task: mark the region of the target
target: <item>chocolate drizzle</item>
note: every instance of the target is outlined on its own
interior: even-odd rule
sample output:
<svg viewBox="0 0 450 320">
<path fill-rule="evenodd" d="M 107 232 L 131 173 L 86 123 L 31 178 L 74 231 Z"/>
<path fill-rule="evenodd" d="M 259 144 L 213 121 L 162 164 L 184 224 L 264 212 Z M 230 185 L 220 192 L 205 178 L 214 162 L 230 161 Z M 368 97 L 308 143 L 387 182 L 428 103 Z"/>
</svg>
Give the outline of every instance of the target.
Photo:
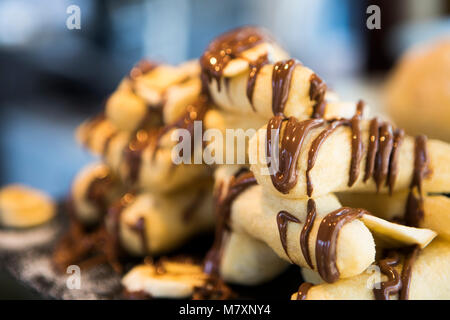
<svg viewBox="0 0 450 320">
<path fill-rule="evenodd" d="M 360 169 L 360 165 L 364 151 L 364 146 L 362 142 L 361 132 L 360 127 L 360 122 L 362 118 L 364 110 L 364 102 L 360 100 L 357 104 L 357 110 L 355 114 L 350 121 L 350 126 L 352 130 L 352 150 L 350 170 L 349 177 L 348 186 L 351 187 L 355 183 L 359 176 Z"/>
<path fill-rule="evenodd" d="M 93 203 L 97 209 L 99 213 L 103 215 L 106 214 L 107 209 L 108 205 L 107 200 L 107 196 L 113 185 L 114 180 L 109 169 L 104 172 L 103 175 L 95 177 L 90 183 L 87 189 L 86 194 L 86 199 Z"/>
<path fill-rule="evenodd" d="M 349 120 L 343 119 L 341 120 L 336 120 L 331 122 L 326 129 L 321 132 L 313 141 L 311 145 L 310 149 L 308 153 L 308 162 L 307 166 L 306 175 L 307 193 L 310 198 L 313 191 L 313 185 L 311 179 L 310 172 L 313 168 L 315 164 L 316 159 L 321 146 L 326 139 L 339 127 L 347 124 Z"/>
<path fill-rule="evenodd" d="M 222 184 L 216 199 L 216 210 L 217 220 L 215 232 L 215 238 L 212 246 L 206 256 L 204 263 L 204 271 L 205 273 L 219 277 L 220 275 L 220 264 L 225 242 L 229 235 L 229 227 L 231 211 L 231 207 L 235 199 L 248 188 L 256 184 L 256 180 L 252 172 L 240 170 L 237 175 L 233 176 L 230 182 L 225 194 L 221 194 L 224 192 Z"/>
<path fill-rule="evenodd" d="M 359 171 L 360 165 L 364 151 L 364 147 L 362 141 L 360 126 L 360 123 L 364 109 L 364 105 L 361 100 L 357 105 L 357 113 L 350 119 L 342 119 L 332 120 L 328 127 L 321 132 L 312 142 L 308 155 L 308 161 L 306 173 L 307 193 L 310 198 L 313 192 L 313 187 L 311 179 L 310 172 L 313 168 L 321 146 L 326 139 L 340 126 L 350 126 L 352 131 L 351 141 L 352 139 L 352 150 L 348 186 L 350 187 L 355 183 L 359 176 Z"/>
<path fill-rule="evenodd" d="M 267 141 L 266 152 L 268 159 L 268 165 L 271 175 L 272 182 L 275 188 L 282 193 L 286 194 L 294 187 L 297 182 L 297 162 L 304 139 L 309 131 L 322 125 L 324 120 L 315 119 L 311 119 L 300 122 L 293 117 L 288 118 L 280 144 L 279 159 L 273 154 L 276 150 L 272 144 L 272 138 L 278 142 L 282 124 L 284 120 L 281 115 L 277 115 L 270 120 L 267 129 Z"/>
<path fill-rule="evenodd" d="M 259 57 L 254 61 L 249 62 L 250 71 L 247 83 L 247 86 L 246 93 L 251 105 L 253 110 L 256 111 L 254 106 L 253 103 L 253 94 L 256 82 L 256 79 L 259 72 L 262 67 L 268 63 L 269 63 L 268 55 L 264 54 Z"/>
<path fill-rule="evenodd" d="M 404 130 L 402 129 L 396 129 L 394 132 L 394 139 L 393 146 L 391 154 L 391 158 L 389 164 L 389 171 L 388 178 L 386 182 L 386 184 L 389 188 L 389 192 L 391 196 L 392 194 L 398 172 L 398 160 L 399 148 L 401 145 L 404 139 Z"/>
<path fill-rule="evenodd" d="M 311 257 L 309 247 L 309 243 L 310 233 L 314 224 L 315 219 L 317 214 L 315 201 L 313 199 L 309 199 L 307 205 L 307 217 L 304 225 L 301 232 L 300 237 L 300 244 L 303 255 L 309 267 L 314 271 L 314 268 Z"/>
<path fill-rule="evenodd" d="M 154 159 L 159 148 L 160 140 L 168 131 L 175 129 L 184 129 L 189 131 L 191 139 L 191 150 L 194 150 L 194 121 L 202 121 L 208 108 L 206 96 L 201 96 L 192 104 L 186 107 L 186 112 L 179 119 L 170 125 L 154 127 L 146 130 L 144 129 L 140 129 L 135 133 L 133 138 L 126 147 L 124 151 L 124 160 L 128 166 L 128 180 L 133 185 L 138 181 L 142 163 L 142 158 L 144 151 L 148 148 L 152 148 L 151 153 Z M 184 138 L 180 137 L 180 141 Z"/>
<path fill-rule="evenodd" d="M 388 280 L 380 283 L 378 288 L 375 287 L 373 290 L 374 294 L 376 300 L 389 300 L 390 295 L 395 294 L 399 292 L 402 286 L 401 279 L 395 267 L 399 262 L 399 257 L 397 253 L 394 253 L 392 256 L 382 260 L 378 263 L 381 270 L 381 272 L 387 276 Z"/>
<path fill-rule="evenodd" d="M 326 105 L 325 96 L 327 88 L 326 84 L 320 77 L 313 73 L 310 78 L 310 85 L 309 94 L 310 100 L 315 101 L 311 118 L 315 119 L 319 119 L 324 117 Z"/>
<path fill-rule="evenodd" d="M 296 300 L 306 300 L 308 292 L 313 285 L 313 284 L 307 282 L 303 282 L 299 287 L 297 294 Z"/>
<path fill-rule="evenodd" d="M 388 173 L 390 156 L 392 151 L 393 145 L 393 130 L 391 125 L 387 123 L 383 123 L 379 130 L 379 148 L 376 155 L 375 160 L 374 178 L 378 191 L 383 181 L 387 181 L 386 180 Z"/>
<path fill-rule="evenodd" d="M 316 262 L 318 271 L 323 280 L 329 283 L 333 283 L 339 279 L 340 274 L 336 264 L 336 252 L 338 235 L 344 225 L 356 219 L 360 218 L 363 214 L 367 213 L 365 210 L 346 207 L 343 207 L 330 213 L 324 217 L 320 224 L 317 236 L 316 245 Z"/>
<path fill-rule="evenodd" d="M 288 222 L 301 223 L 301 221 L 297 218 L 289 213 L 285 211 L 280 211 L 277 215 L 277 224 L 281 242 L 284 250 L 288 258 L 292 261 L 292 260 L 289 255 L 287 245 L 287 232 Z"/>
<path fill-rule="evenodd" d="M 224 69 L 231 60 L 240 57 L 241 53 L 256 46 L 261 43 L 267 41 L 272 41 L 270 37 L 261 29 L 254 27 L 247 26 L 245 27 L 238 28 L 223 34 L 212 41 L 200 59 L 200 63 L 202 70 L 202 81 L 204 82 L 203 87 L 206 92 L 207 84 L 214 78 L 217 82 L 219 92 L 221 89 L 221 85 L 220 78 L 222 77 Z"/>
<path fill-rule="evenodd" d="M 416 136 L 415 143 L 414 170 L 406 205 L 405 218 L 407 225 L 415 227 L 418 227 L 424 215 L 423 201 L 422 188 L 421 189 L 422 180 L 431 174 L 431 173 L 426 145 L 427 139 L 424 135 Z"/>
<path fill-rule="evenodd" d="M 417 258 L 420 253 L 420 248 L 416 245 L 410 249 L 410 251 L 406 256 L 404 261 L 403 266 L 401 277 L 402 285 L 402 289 L 400 293 L 399 299 L 402 300 L 408 300 L 409 298 L 410 286 L 411 282 L 412 272 L 413 265 Z"/>
<path fill-rule="evenodd" d="M 132 227 L 134 231 L 138 232 L 142 246 L 142 248 L 144 255 L 150 253 L 150 249 L 148 245 L 148 239 L 146 229 L 146 221 L 145 217 L 140 217 Z"/>
<path fill-rule="evenodd" d="M 310 119 L 300 122 L 293 118 L 285 119 L 282 114 L 278 114 L 270 119 L 267 128 L 266 153 L 268 157 L 268 165 L 274 187 L 282 193 L 287 194 L 297 183 L 297 171 L 298 159 L 305 137 L 311 130 L 324 124 L 328 124 L 316 137 L 311 144 L 308 154 L 306 173 L 306 188 L 307 194 L 310 198 L 314 190 L 311 178 L 311 171 L 314 167 L 320 148 L 327 138 L 340 127 L 345 126 L 351 128 L 351 159 L 348 184 L 349 188 L 358 180 L 362 158 L 365 151 L 360 125 L 364 109 L 364 102 L 358 101 L 356 114 L 350 119 L 337 119 L 326 121 L 322 119 Z M 389 187 L 389 192 L 392 194 L 398 172 L 398 165 L 399 149 L 404 139 L 404 131 L 400 129 L 393 130 L 392 126 L 386 122 L 380 122 L 376 117 L 370 121 L 368 146 L 365 166 L 364 183 L 372 176 L 378 189 L 384 184 Z M 412 188 L 417 187 L 417 181 L 421 181 L 428 173 L 425 143 L 423 138 L 416 143 L 416 166 Z M 278 158 L 270 156 L 277 151 L 275 141 L 280 141 L 283 122 L 286 122 L 279 148 L 278 172 L 273 167 Z M 411 208 L 415 207 L 415 198 L 411 198 Z"/>
<path fill-rule="evenodd" d="M 420 253 L 420 249 L 417 245 L 407 248 L 405 251 L 401 275 L 400 277 L 395 267 L 399 264 L 400 258 L 399 251 L 394 251 L 386 258 L 379 261 L 379 265 L 382 273 L 388 277 L 388 280 L 380 283 L 379 288 L 375 287 L 373 290 L 374 294 L 376 300 L 389 300 L 391 295 L 399 294 L 399 300 L 409 300 L 409 295 L 413 264 Z"/>
<path fill-rule="evenodd" d="M 363 180 L 365 183 L 372 176 L 375 168 L 375 159 L 378 148 L 379 136 L 379 122 L 378 118 L 373 118 L 370 123 L 369 132 L 369 138 L 367 156 L 366 160 L 365 173 Z"/>
<path fill-rule="evenodd" d="M 291 80 L 293 72 L 296 66 L 300 63 L 294 59 L 289 59 L 291 60 L 286 60 L 277 62 L 273 67 L 272 80 L 272 109 L 274 115 L 283 114 L 288 97 L 289 93 Z"/>
<path fill-rule="evenodd" d="M 124 151 L 124 160 L 128 166 L 128 178 L 129 182 L 133 185 L 137 182 L 139 178 L 142 161 L 142 155 L 145 149 L 151 145 L 155 147 L 157 141 L 157 137 L 159 134 L 157 129 L 146 130 L 142 129 L 137 131 L 132 140 L 129 142 Z"/>
</svg>

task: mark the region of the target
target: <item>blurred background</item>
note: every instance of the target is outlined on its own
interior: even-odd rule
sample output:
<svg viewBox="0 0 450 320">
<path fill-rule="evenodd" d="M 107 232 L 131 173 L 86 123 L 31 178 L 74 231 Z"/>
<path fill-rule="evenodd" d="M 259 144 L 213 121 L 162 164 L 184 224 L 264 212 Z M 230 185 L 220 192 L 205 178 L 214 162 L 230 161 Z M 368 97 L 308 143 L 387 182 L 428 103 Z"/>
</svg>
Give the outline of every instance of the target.
<svg viewBox="0 0 450 320">
<path fill-rule="evenodd" d="M 8 183 L 19 182 L 45 190 L 58 199 L 63 198 L 77 169 L 91 160 L 91 156 L 76 144 L 73 137 L 75 127 L 85 118 L 101 110 L 103 102 L 136 61 L 144 57 L 159 61 L 175 63 L 198 57 L 211 39 L 228 29 L 247 24 L 264 26 L 297 58 L 317 72 L 333 88 L 345 98 L 354 100 L 362 98 L 376 107 L 380 104 L 379 96 L 384 77 L 401 54 L 408 48 L 418 43 L 426 42 L 450 33 L 450 0 L 398 0 L 394 1 L 328 0 L 237 0 L 217 1 L 195 0 L 130 0 L 126 1 L 60 0 L 0 0 L 0 186 Z M 381 8 L 381 29 L 370 30 L 366 27 L 367 7 L 374 4 Z M 81 10 L 81 30 L 70 30 L 66 27 L 67 9 L 71 5 L 77 5 Z M 0 296 L 16 296 L 12 290 L 0 290 Z M 17 297 L 23 296 L 23 292 L 18 289 Z"/>
</svg>

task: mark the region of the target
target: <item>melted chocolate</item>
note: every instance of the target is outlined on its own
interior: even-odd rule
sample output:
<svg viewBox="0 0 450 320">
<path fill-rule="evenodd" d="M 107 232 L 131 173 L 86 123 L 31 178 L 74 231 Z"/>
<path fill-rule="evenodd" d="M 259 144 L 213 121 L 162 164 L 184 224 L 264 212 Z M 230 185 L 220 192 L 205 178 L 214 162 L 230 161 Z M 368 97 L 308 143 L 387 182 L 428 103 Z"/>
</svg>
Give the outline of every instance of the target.
<svg viewBox="0 0 450 320">
<path fill-rule="evenodd" d="M 379 262 L 381 272 L 387 276 L 389 280 L 379 283 L 380 288 L 374 288 L 373 291 L 376 300 L 389 300 L 391 295 L 399 294 L 399 300 L 409 300 L 409 295 L 411 278 L 413 265 L 420 252 L 420 248 L 416 245 L 403 250 L 393 251 L 389 257 L 384 259 Z M 399 251 L 403 251 L 405 254 L 402 271 L 400 277 L 395 267 L 400 261 Z"/>
<path fill-rule="evenodd" d="M 310 85 L 309 94 L 310 100 L 315 101 L 311 118 L 318 119 L 323 117 L 325 113 L 326 104 L 325 97 L 327 87 L 325 83 L 320 77 L 313 73 L 310 78 Z"/>
<path fill-rule="evenodd" d="M 367 212 L 362 209 L 356 209 L 347 207 L 343 207 L 330 213 L 321 221 L 317 235 L 316 246 L 316 262 L 318 271 L 323 280 L 329 283 L 332 283 L 339 279 L 340 274 L 336 264 L 336 251 L 338 235 L 344 225 L 360 217 Z"/>
<path fill-rule="evenodd" d="M 353 118 L 349 120 L 347 119 L 343 119 L 333 120 L 326 129 L 323 130 L 314 140 L 311 145 L 308 155 L 308 164 L 306 172 L 307 188 L 307 193 L 310 198 L 313 191 L 313 186 L 311 181 L 310 172 L 314 166 L 316 160 L 321 146 L 326 139 L 340 126 L 350 126 L 352 131 L 352 150 L 348 186 L 350 187 L 355 183 L 359 176 L 359 170 L 364 150 L 360 128 L 360 122 L 362 114 L 362 106 L 359 102 L 357 112 Z"/>
<path fill-rule="evenodd" d="M 412 271 L 413 265 L 417 258 L 420 252 L 420 248 L 416 245 L 409 250 L 411 251 L 407 254 L 403 263 L 403 267 L 401 277 L 402 285 L 402 289 L 400 293 L 399 299 L 402 300 L 408 300 L 409 298 L 410 285 L 411 281 Z"/>
<path fill-rule="evenodd" d="M 254 111 L 256 111 L 253 104 L 253 94 L 256 82 L 256 79 L 259 72 L 262 67 L 268 63 L 269 63 L 268 55 L 266 54 L 265 54 L 261 56 L 256 60 L 249 63 L 250 69 L 249 77 L 248 77 L 246 94 Z"/>
<path fill-rule="evenodd" d="M 215 232 L 215 238 L 212 246 L 206 256 L 204 263 L 204 272 L 213 276 L 220 277 L 220 265 L 224 244 L 229 234 L 229 221 L 231 213 L 231 207 L 235 199 L 246 190 L 257 183 L 253 173 L 248 171 L 239 171 L 231 180 L 226 194 L 222 197 L 223 185 L 221 185 L 221 191 L 218 195 L 216 201 L 216 210 L 217 220 Z"/>
<path fill-rule="evenodd" d="M 307 206 L 307 217 L 304 225 L 301 232 L 300 237 L 300 244 L 303 255 L 309 267 L 314 271 L 314 268 L 311 257 L 309 247 L 309 243 L 310 233 L 314 224 L 315 219 L 317 214 L 315 201 L 309 198 Z"/>
<path fill-rule="evenodd" d="M 107 200 L 107 196 L 113 185 L 114 181 L 112 177 L 111 172 L 108 170 L 104 175 L 94 178 L 90 183 L 87 189 L 86 196 L 87 199 L 96 206 L 97 209 L 100 214 L 106 214 L 108 204 Z"/>
<path fill-rule="evenodd" d="M 287 248 L 287 232 L 288 222 L 301 223 L 301 221 L 297 218 L 289 213 L 285 211 L 280 211 L 277 215 L 277 224 L 281 242 L 284 250 L 289 259 L 289 260 L 293 261 L 292 260 L 289 255 Z"/>
<path fill-rule="evenodd" d="M 417 136 L 415 140 L 415 155 L 413 177 L 411 182 L 410 189 L 406 205 L 405 216 L 405 220 L 408 226 L 418 227 L 423 218 L 424 214 L 422 190 L 421 186 L 422 184 L 422 180 L 432 173 L 429 167 L 429 162 L 426 145 L 427 139 L 425 136 Z"/>
<path fill-rule="evenodd" d="M 142 130 L 137 131 L 132 140 L 128 144 L 124 151 L 124 160 L 128 166 L 128 179 L 131 184 L 134 184 L 138 181 L 142 162 L 142 155 L 145 149 L 151 145 L 155 146 L 159 132 L 157 129 L 155 129 L 148 131 L 142 129 Z"/>
<path fill-rule="evenodd" d="M 313 285 L 313 284 L 306 282 L 305 282 L 301 284 L 298 290 L 296 300 L 306 300 L 308 292 Z"/>
<path fill-rule="evenodd" d="M 294 187 L 297 182 L 297 168 L 298 158 L 300 154 L 300 150 L 303 144 L 304 139 L 311 130 L 320 126 L 323 124 L 323 120 L 315 119 L 307 120 L 300 122 L 293 117 L 290 117 L 287 121 L 281 141 L 279 150 L 279 159 L 271 156 L 273 151 L 272 138 L 273 138 L 278 142 L 283 120 L 281 115 L 277 115 L 270 120 L 267 129 L 267 140 L 266 153 L 268 157 L 268 165 L 271 175 L 272 182 L 275 188 L 282 193 L 286 194 Z M 272 160 L 273 161 L 278 161 L 278 170 L 275 172 Z M 272 130 L 276 134 L 272 137 Z"/>
<path fill-rule="evenodd" d="M 321 132 L 313 141 L 311 145 L 310 149 L 308 153 L 308 161 L 306 173 L 307 193 L 310 198 L 313 191 L 313 185 L 311 180 L 310 173 L 315 164 L 316 159 L 321 146 L 326 139 L 339 127 L 347 124 L 349 122 L 345 119 L 340 120 L 336 120 L 331 122 L 326 129 Z"/>
<path fill-rule="evenodd" d="M 393 130 L 391 125 L 387 123 L 383 123 L 380 128 L 379 139 L 379 148 L 376 155 L 375 160 L 374 178 L 378 191 L 383 181 L 387 178 L 389 168 L 389 161 L 393 146 Z"/>
<path fill-rule="evenodd" d="M 373 288 L 374 295 L 376 300 L 389 300 L 390 296 L 399 292 L 402 287 L 402 282 L 400 277 L 395 267 L 399 262 L 399 257 L 397 253 L 394 253 L 392 256 L 382 260 L 378 263 L 381 270 L 381 272 L 387 276 L 388 280 L 380 283 L 379 286 L 381 288 Z"/>
<path fill-rule="evenodd" d="M 144 255 L 150 253 L 150 249 L 148 245 L 148 241 L 146 229 L 146 221 L 144 217 L 140 217 L 132 228 L 134 230 L 139 234 L 140 239 Z"/>
<path fill-rule="evenodd" d="M 379 122 L 378 118 L 375 118 L 370 121 L 369 136 L 368 149 L 367 154 L 365 170 L 365 174 L 363 180 L 365 182 L 373 175 L 375 167 L 375 162 L 376 154 L 378 149 L 379 137 Z"/>
<path fill-rule="evenodd" d="M 389 167 L 389 171 L 388 178 L 386 184 L 389 188 L 389 192 L 391 196 L 392 194 L 398 172 L 398 160 L 399 148 L 401 145 L 403 141 L 404 137 L 404 131 L 401 129 L 397 129 L 394 133 L 394 139 L 390 162 Z"/>
<path fill-rule="evenodd" d="M 293 72 L 296 66 L 300 63 L 293 59 L 289 59 L 291 60 L 280 61 L 275 64 L 273 68 L 272 79 L 272 109 L 274 115 L 283 114 L 288 97 L 289 93 L 291 80 Z"/>
<path fill-rule="evenodd" d="M 145 149 L 149 147 L 153 148 L 152 153 L 154 158 L 159 147 L 160 140 L 163 135 L 173 129 L 185 129 L 189 131 L 191 139 L 191 150 L 194 150 L 194 121 L 202 121 L 208 108 L 206 96 L 200 96 L 197 101 L 187 107 L 185 113 L 175 122 L 169 125 L 156 127 L 152 127 L 147 130 L 142 129 L 137 131 L 133 138 L 124 150 L 124 159 L 128 166 L 129 170 L 128 175 L 128 179 L 131 184 L 135 184 L 138 181 L 142 163 L 142 156 Z M 181 136 L 179 140 L 183 140 Z"/>
<path fill-rule="evenodd" d="M 261 43 L 267 41 L 272 41 L 270 37 L 261 29 L 247 26 L 245 27 L 238 28 L 223 34 L 212 41 L 200 59 L 200 63 L 202 70 L 203 87 L 206 92 L 207 84 L 214 78 L 217 82 L 219 92 L 221 90 L 220 79 L 223 75 L 223 71 L 229 62 L 233 59 L 239 57 L 241 53 L 256 46 Z"/>
<path fill-rule="evenodd" d="M 352 150 L 350 170 L 349 177 L 348 186 L 351 187 L 355 183 L 359 176 L 360 168 L 360 164 L 363 156 L 364 150 L 364 146 L 362 142 L 361 132 L 360 127 L 360 123 L 363 113 L 364 109 L 364 105 L 363 101 L 359 101 L 357 105 L 357 110 L 355 114 L 350 121 L 350 125 L 352 130 Z"/>
</svg>

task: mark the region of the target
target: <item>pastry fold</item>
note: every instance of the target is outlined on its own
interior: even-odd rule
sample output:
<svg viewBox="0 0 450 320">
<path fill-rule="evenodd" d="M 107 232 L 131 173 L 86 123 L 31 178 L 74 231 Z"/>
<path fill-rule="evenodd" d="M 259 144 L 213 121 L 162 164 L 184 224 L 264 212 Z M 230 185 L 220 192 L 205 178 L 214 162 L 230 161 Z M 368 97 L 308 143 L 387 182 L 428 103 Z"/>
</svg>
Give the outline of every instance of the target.
<svg viewBox="0 0 450 320">
<path fill-rule="evenodd" d="M 386 194 L 352 193 L 341 193 L 337 194 L 338 198 L 344 205 L 354 207 L 363 207 L 375 215 L 387 220 L 395 220 L 402 219 L 405 211 L 408 193 L 404 192 L 399 192 L 390 196 Z M 431 229 L 447 240 L 450 240 L 450 198 L 442 195 L 427 195 L 423 197 L 423 216 L 419 221 L 418 227 Z"/>
<path fill-rule="evenodd" d="M 409 299 L 414 300 L 425 300 L 450 299 L 450 243 L 442 240 L 435 240 L 428 246 L 418 253 L 416 260 L 412 264 L 412 268 L 409 287 Z M 375 272 L 377 269 L 375 265 L 362 274 L 346 279 L 342 279 L 332 284 L 328 283 L 319 284 L 312 287 L 306 292 L 306 300 L 371 300 L 375 299 L 373 289 L 375 284 L 381 281 L 386 281 L 387 277 L 383 274 Z M 403 268 L 403 262 L 395 267 L 399 275 Z M 291 298 L 297 300 L 298 293 L 294 293 Z M 398 295 L 393 295 L 390 299 L 398 299 Z"/>
<path fill-rule="evenodd" d="M 369 128 L 372 122 L 362 120 L 360 124 L 361 139 L 363 147 L 362 158 L 358 165 L 359 174 L 353 185 L 349 188 L 349 175 L 352 158 L 352 129 L 347 126 L 339 126 L 325 139 L 318 150 L 314 165 L 309 174 L 313 189 L 310 196 L 316 197 L 333 192 L 372 192 L 377 191 L 377 185 L 374 178 L 370 177 L 367 181 L 364 181 L 365 170 L 367 158 L 369 139 Z M 329 125 L 325 123 L 313 129 L 306 134 L 300 149 L 297 163 L 294 163 L 297 180 L 294 186 L 286 193 L 279 192 L 274 186 L 267 166 L 266 151 L 266 127 L 262 128 L 249 142 L 249 153 L 251 168 L 258 182 L 264 189 L 281 197 L 301 199 L 307 197 L 307 178 L 308 158 L 312 143 Z M 450 192 L 450 168 L 447 164 L 450 160 L 450 145 L 436 140 L 428 140 L 427 145 L 427 152 L 429 160 L 429 174 L 423 181 L 422 189 L 431 192 Z M 397 149 L 397 172 L 392 192 L 408 190 L 411 184 L 414 169 L 415 139 L 405 136 L 402 142 Z M 379 192 L 384 193 L 389 192 L 389 186 L 384 179 L 379 186 Z M 283 135 L 284 124 L 280 136 Z"/>
</svg>

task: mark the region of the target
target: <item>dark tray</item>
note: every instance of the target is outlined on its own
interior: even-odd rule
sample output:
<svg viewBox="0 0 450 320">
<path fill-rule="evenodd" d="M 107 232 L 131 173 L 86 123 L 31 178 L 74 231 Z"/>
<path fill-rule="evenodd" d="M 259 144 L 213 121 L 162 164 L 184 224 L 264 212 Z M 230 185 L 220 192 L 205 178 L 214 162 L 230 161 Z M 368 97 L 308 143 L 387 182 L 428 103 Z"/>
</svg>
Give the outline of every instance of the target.
<svg viewBox="0 0 450 320">
<path fill-rule="evenodd" d="M 121 276 L 117 274 L 107 265 L 100 265 L 87 270 L 81 270 L 81 289 L 68 289 L 66 282 L 70 275 L 58 273 L 52 266 L 51 256 L 55 243 L 67 228 L 68 222 L 66 213 L 61 209 L 57 217 L 52 221 L 39 227 L 23 230 L 0 229 L 0 268 L 7 270 L 11 275 L 27 287 L 38 293 L 38 297 L 53 299 L 120 299 L 122 290 L 120 282 Z M 302 280 L 298 267 L 293 266 L 274 280 L 262 285 L 250 287 L 244 286 L 231 286 L 239 299 L 276 299 L 285 300 L 289 299 L 291 294 L 296 291 Z M 206 253 L 212 242 L 212 235 L 203 235 L 192 240 L 185 246 L 173 254 L 201 257 Z"/>
</svg>

